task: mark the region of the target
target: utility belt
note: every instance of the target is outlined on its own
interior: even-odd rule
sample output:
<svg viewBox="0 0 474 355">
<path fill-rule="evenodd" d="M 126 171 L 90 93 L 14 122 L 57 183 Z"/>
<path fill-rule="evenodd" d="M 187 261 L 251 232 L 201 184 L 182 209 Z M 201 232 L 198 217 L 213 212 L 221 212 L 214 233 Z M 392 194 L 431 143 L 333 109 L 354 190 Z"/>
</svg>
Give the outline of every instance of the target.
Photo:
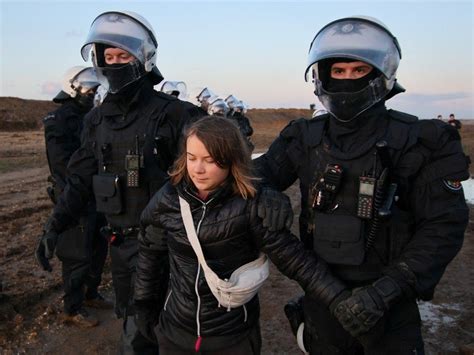
<svg viewBox="0 0 474 355">
<path fill-rule="evenodd" d="M 126 228 L 120 227 L 113 227 L 108 225 L 101 228 L 100 231 L 101 235 L 105 238 L 110 245 L 118 246 L 123 243 L 127 239 L 138 239 L 138 235 L 140 231 L 140 227 L 130 227 Z"/>
</svg>

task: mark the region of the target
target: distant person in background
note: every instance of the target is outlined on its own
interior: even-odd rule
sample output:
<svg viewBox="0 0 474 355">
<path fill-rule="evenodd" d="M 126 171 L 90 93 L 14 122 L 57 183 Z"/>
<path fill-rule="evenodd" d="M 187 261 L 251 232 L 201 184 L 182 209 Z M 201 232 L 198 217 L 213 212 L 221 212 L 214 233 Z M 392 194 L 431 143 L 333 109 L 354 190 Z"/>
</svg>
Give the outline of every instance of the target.
<svg viewBox="0 0 474 355">
<path fill-rule="evenodd" d="M 440 113 L 437 117 L 437 119 L 442 120 L 443 120 L 443 117 Z"/>
<path fill-rule="evenodd" d="M 208 106 L 207 113 L 212 116 L 216 116 L 227 117 L 230 111 L 229 107 L 225 101 L 225 100 L 221 98 L 216 96 L 217 97 L 212 97 L 207 101 L 209 102 Z"/>
<path fill-rule="evenodd" d="M 254 145 L 251 141 L 251 137 L 254 132 L 250 122 L 249 118 L 245 116 L 247 109 L 245 103 L 233 95 L 229 95 L 225 100 L 225 101 L 229 107 L 230 111 L 227 117 L 230 118 L 236 122 L 238 126 L 240 131 L 245 139 L 249 147 L 251 153 L 254 149 Z"/>
<path fill-rule="evenodd" d="M 328 113 L 311 120 L 301 119 L 289 122 L 264 155 L 254 161 L 265 183 L 281 191 L 285 190 L 298 180 L 301 194 L 300 238 L 326 262 L 330 270 L 346 287 L 328 307 L 306 294 L 303 301 L 303 323 L 297 328 L 302 330 L 304 347 L 311 354 L 424 354 L 424 347 L 417 299 L 431 300 L 445 269 L 461 248 L 469 216 L 461 181 L 469 178 L 469 159 L 464 155 L 457 130 L 438 120 L 421 120 L 409 114 L 389 109 L 385 106 L 386 101 L 405 90 L 397 83 L 396 75 L 401 56 L 401 49 L 396 38 L 383 23 L 376 19 L 362 16 L 354 16 L 331 21 L 317 33 L 310 46 L 306 70 L 307 80 L 313 81 L 316 94 Z M 266 214 L 278 214 L 283 209 L 279 209 L 265 208 Z"/>
<path fill-rule="evenodd" d="M 452 113 L 449 115 L 448 124 L 454 127 L 458 130 L 460 130 L 462 126 L 461 122 L 454 117 L 456 116 Z"/>
<path fill-rule="evenodd" d="M 63 320 L 80 327 L 92 327 L 98 325 L 98 320 L 87 311 L 84 306 L 109 309 L 113 309 L 113 303 L 104 299 L 98 292 L 104 265 L 107 254 L 107 242 L 101 236 L 98 230 L 106 223 L 103 215 L 96 212 L 95 204 L 92 200 L 81 214 L 77 225 L 64 231 L 59 237 L 56 253 L 58 257 L 62 262 L 62 273 L 64 293 L 64 311 Z M 99 84 L 94 68 L 90 67 L 75 66 L 69 69 L 63 77 L 62 89 L 52 101 L 61 105 L 58 109 L 48 115 L 43 119 L 47 157 L 51 176 L 47 179 L 53 184 L 47 190 L 51 199 L 55 205 L 66 185 L 67 165 L 73 153 L 80 147 L 84 115 L 93 108 L 95 94 Z M 38 260 L 43 264 L 41 253 L 37 251 Z M 38 249 L 45 247 L 40 241 Z"/>
<path fill-rule="evenodd" d="M 206 87 L 196 96 L 196 98 L 199 104 L 201 109 L 203 110 L 207 113 L 209 108 L 210 100 L 213 100 L 218 97 L 217 95 L 213 93 L 210 89 Z"/>
<path fill-rule="evenodd" d="M 163 81 L 163 83 L 160 83 L 160 91 L 166 93 L 166 94 L 174 96 L 182 100 L 183 100 L 187 99 L 188 95 L 187 94 L 187 88 L 186 84 L 182 81 Z"/>
</svg>

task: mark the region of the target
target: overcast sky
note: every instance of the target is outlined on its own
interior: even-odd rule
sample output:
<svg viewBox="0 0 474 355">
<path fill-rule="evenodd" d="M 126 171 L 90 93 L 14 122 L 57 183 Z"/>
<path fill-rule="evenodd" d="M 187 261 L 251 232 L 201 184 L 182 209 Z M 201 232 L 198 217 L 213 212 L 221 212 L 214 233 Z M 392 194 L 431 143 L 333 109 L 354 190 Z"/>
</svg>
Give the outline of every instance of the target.
<svg viewBox="0 0 474 355">
<path fill-rule="evenodd" d="M 389 107 L 427 118 L 441 114 L 446 118 L 452 111 L 459 118 L 474 118 L 473 1 L 336 1 L 206 1 L 10 1 L 0 0 L 1 25 L 0 84 L 0 96 L 11 96 L 32 99 L 52 100 L 60 88 L 61 77 L 68 68 L 75 65 L 92 65 L 81 60 L 80 50 L 92 22 L 99 13 L 110 10 L 130 10 L 142 15 L 153 25 L 159 44 L 157 65 L 167 80 L 183 80 L 187 84 L 191 102 L 201 88 L 207 87 L 224 97 L 232 93 L 254 108 L 279 107 L 309 107 L 309 103 L 317 103 L 311 84 L 304 81 L 308 48 L 313 38 L 320 28 L 332 20 L 353 15 L 373 16 L 385 23 L 399 40 L 402 50 L 402 58 L 398 72 L 398 80 L 408 91 L 388 101 Z"/>
</svg>

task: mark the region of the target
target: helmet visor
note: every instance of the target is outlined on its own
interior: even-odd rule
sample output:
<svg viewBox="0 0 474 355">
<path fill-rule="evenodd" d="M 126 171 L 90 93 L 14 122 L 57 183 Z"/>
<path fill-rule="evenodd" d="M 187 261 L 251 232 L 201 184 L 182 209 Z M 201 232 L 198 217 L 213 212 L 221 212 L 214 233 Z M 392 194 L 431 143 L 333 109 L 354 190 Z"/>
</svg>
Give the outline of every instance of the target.
<svg viewBox="0 0 474 355">
<path fill-rule="evenodd" d="M 97 17 L 92 24 L 87 38 L 81 50 L 81 54 L 84 60 L 87 61 L 93 44 L 98 43 L 107 45 L 125 50 L 134 56 L 143 64 L 154 55 L 156 51 L 156 47 L 147 31 L 141 24 L 130 17 L 124 14 L 116 12 L 107 12 Z"/>
<path fill-rule="evenodd" d="M 216 97 L 217 99 L 217 95 L 214 94 L 210 89 L 206 88 L 204 88 L 197 96 L 196 98 L 198 102 L 202 103 L 210 100 L 211 96 L 212 98 Z"/>
<path fill-rule="evenodd" d="M 309 73 L 311 66 L 316 63 L 324 59 L 331 58 L 347 58 L 365 62 L 373 66 L 383 73 L 386 78 L 389 79 L 394 78 L 401 56 L 397 40 L 391 33 L 379 24 L 359 18 L 348 18 L 333 22 L 322 29 L 314 38 L 308 55 L 308 63 L 305 75 L 307 81 L 311 80 Z"/>
<path fill-rule="evenodd" d="M 93 89 L 99 86 L 100 84 L 98 77 L 97 77 L 95 69 L 89 67 L 80 72 L 73 80 L 71 84 L 77 90 L 82 94 L 84 94 Z"/>
</svg>

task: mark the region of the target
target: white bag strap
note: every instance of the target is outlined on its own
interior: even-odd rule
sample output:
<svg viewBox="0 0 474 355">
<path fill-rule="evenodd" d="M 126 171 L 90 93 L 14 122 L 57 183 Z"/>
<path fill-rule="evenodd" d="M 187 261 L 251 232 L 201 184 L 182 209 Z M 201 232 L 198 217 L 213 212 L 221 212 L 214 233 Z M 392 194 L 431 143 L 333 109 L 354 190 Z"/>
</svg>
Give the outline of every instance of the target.
<svg viewBox="0 0 474 355">
<path fill-rule="evenodd" d="M 218 280 L 219 278 L 209 266 L 208 266 L 203 254 L 201 246 L 198 239 L 191 212 L 190 206 L 186 200 L 179 196 L 179 200 L 180 204 L 181 214 L 187 234 L 188 238 L 201 266 L 203 267 L 205 274 L 214 275 Z"/>
</svg>

